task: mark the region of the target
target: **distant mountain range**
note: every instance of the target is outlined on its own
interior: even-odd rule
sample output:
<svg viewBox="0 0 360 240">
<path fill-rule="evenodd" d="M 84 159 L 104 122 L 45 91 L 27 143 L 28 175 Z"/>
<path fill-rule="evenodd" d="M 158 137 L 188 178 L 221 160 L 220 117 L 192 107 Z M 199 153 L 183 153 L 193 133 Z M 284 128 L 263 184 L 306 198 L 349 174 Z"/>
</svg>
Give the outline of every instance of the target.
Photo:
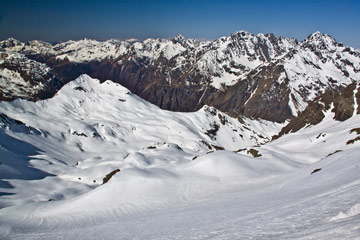
<svg viewBox="0 0 360 240">
<path fill-rule="evenodd" d="M 254 35 L 244 31 L 240 31 L 213 41 L 201 41 L 194 39 L 186 39 L 180 35 L 171 39 L 149 39 L 142 41 L 120 41 L 116 40 L 100 41 L 86 39 L 59 43 L 54 45 L 40 41 L 31 41 L 24 43 L 14 39 L 10 39 L 0 42 L 0 99 L 7 100 L 22 98 L 33 100 L 51 97 L 65 84 L 83 74 L 87 74 L 102 81 L 111 80 L 129 88 L 132 92 L 164 109 L 175 111 L 195 111 L 206 105 L 212 106 L 234 117 L 244 116 L 279 122 L 296 117 L 315 99 L 328 91 L 342 92 L 349 84 L 358 82 L 360 78 L 360 50 L 345 46 L 326 34 L 315 32 L 302 41 L 268 34 Z"/>
</svg>

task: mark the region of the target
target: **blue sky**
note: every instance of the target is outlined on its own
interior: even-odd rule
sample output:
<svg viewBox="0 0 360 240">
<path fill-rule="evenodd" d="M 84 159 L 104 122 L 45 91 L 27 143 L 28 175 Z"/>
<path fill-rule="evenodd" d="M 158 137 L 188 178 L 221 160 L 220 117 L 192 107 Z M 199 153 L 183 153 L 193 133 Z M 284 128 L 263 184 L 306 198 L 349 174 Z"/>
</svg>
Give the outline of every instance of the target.
<svg viewBox="0 0 360 240">
<path fill-rule="evenodd" d="M 318 30 L 329 34 L 344 44 L 360 48 L 360 1 L 356 0 L 306 0 L 300 1 L 290 0 L 286 1 L 280 0 L 224 1 L 189 1 L 185 0 L 173 1 L 155 0 L 151 1 L 139 0 L 104 0 L 100 1 L 90 0 L 85 1 L 34 0 L 22 1 L 18 0 L 2 1 L 0 11 L 0 40 L 13 37 L 23 41 L 34 39 L 49 41 L 59 41 L 84 38 L 103 39 L 116 38 L 121 39 L 134 38 L 143 39 L 151 37 L 158 38 L 168 38 L 180 34 L 188 38 L 196 38 L 209 40 L 228 35 L 235 31 L 245 30 L 254 34 L 271 32 L 278 36 L 294 37 L 301 40 L 310 34 Z"/>
</svg>

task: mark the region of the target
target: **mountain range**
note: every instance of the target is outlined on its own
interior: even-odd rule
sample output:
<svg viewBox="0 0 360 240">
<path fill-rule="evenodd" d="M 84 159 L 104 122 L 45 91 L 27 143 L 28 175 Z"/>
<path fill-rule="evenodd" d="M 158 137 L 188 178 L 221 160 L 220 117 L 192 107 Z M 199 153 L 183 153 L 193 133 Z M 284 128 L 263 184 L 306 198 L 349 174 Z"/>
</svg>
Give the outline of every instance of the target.
<svg viewBox="0 0 360 240">
<path fill-rule="evenodd" d="M 357 239 L 359 235 L 360 215 L 359 147 L 360 139 L 360 50 L 342 45 L 328 35 L 315 32 L 302 41 L 266 34 L 255 35 L 241 31 L 213 41 L 201 41 L 180 36 L 171 39 L 119 40 L 97 41 L 87 39 L 51 44 L 40 41 L 21 42 L 11 38 L 0 43 L 0 186 L 0 239 L 248 239 Z"/>
<path fill-rule="evenodd" d="M 180 35 L 171 39 L 148 39 L 141 42 L 132 40 L 126 41 L 110 40 L 101 42 L 87 39 L 63 42 L 53 45 L 40 41 L 31 41 L 23 43 L 14 39 L 9 39 L 1 42 L 0 74 L 2 81 L 1 99 L 10 100 L 19 97 L 32 100 L 48 98 L 57 92 L 60 87 L 82 74 L 87 74 L 102 81 L 111 80 L 124 86 L 137 95 L 163 109 L 175 111 L 195 111 L 206 105 L 212 106 L 235 117 L 243 116 L 281 122 L 296 116 L 305 109 L 308 103 L 326 92 L 336 90 L 342 91 L 346 86 L 360 80 L 360 51 L 337 42 L 329 35 L 315 32 L 302 41 L 276 36 L 272 34 L 260 34 L 256 36 L 244 31 L 238 31 L 227 37 L 223 37 L 213 41 L 199 41 L 195 39 L 186 39 Z M 16 76 L 10 80 L 9 75 Z M 14 90 L 14 86 L 21 86 Z"/>
</svg>

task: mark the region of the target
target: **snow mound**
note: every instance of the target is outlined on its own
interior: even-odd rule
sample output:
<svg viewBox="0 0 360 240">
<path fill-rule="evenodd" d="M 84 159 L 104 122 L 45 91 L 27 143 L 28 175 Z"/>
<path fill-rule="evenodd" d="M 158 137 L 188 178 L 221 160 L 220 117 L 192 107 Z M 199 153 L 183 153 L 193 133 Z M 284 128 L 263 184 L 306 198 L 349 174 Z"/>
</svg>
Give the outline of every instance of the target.
<svg viewBox="0 0 360 240">
<path fill-rule="evenodd" d="M 281 164 L 276 161 L 270 163 L 266 160 L 261 158 L 260 159 L 238 154 L 233 152 L 225 151 L 217 151 L 199 157 L 195 159 L 192 163 L 189 163 L 188 170 L 197 174 L 222 179 L 229 179 L 245 181 L 252 181 L 256 178 L 260 178 L 267 177 L 270 173 L 274 174 L 275 172 L 284 171 L 291 169 L 290 164 L 289 164 L 282 160 L 280 160 Z"/>
<path fill-rule="evenodd" d="M 349 210 L 345 212 L 341 212 L 336 216 L 331 218 L 330 221 L 335 221 L 344 219 L 352 217 L 359 215 L 360 215 L 360 204 L 354 204 Z"/>
</svg>

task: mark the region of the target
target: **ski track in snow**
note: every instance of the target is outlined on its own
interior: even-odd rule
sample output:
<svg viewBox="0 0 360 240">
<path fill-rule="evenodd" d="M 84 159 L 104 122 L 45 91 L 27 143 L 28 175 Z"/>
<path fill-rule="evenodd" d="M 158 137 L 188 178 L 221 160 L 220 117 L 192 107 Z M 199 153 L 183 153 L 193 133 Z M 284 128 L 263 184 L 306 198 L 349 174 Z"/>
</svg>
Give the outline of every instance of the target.
<svg viewBox="0 0 360 240">
<path fill-rule="evenodd" d="M 260 146 L 253 146 L 267 141 L 280 130 L 283 125 L 246 119 L 243 124 L 207 106 L 194 113 L 174 113 L 162 110 L 133 95 L 125 88 L 109 81 L 101 83 L 85 75 L 64 86 L 53 99 L 33 103 L 21 100 L 0 104 L 0 112 L 8 116 L 0 118 L 0 173 L 1 179 L 0 184 L 0 239 L 343 239 L 357 239 L 360 234 L 360 182 L 359 175 L 360 167 L 358 142 L 346 144 L 348 140 L 354 139 L 357 135 L 349 130 L 359 127 L 359 114 L 344 122 L 335 122 L 331 110 L 325 113 L 325 118 L 322 123 L 301 130 Z M 232 152 L 241 148 L 256 149 L 262 156 L 255 158 L 245 151 Z M 212 152 L 200 141 L 225 148 L 225 150 Z M 102 184 L 103 178 L 115 169 L 121 169 L 106 184 Z M 216 125 L 220 126 L 213 136 L 208 132 Z"/>
</svg>

